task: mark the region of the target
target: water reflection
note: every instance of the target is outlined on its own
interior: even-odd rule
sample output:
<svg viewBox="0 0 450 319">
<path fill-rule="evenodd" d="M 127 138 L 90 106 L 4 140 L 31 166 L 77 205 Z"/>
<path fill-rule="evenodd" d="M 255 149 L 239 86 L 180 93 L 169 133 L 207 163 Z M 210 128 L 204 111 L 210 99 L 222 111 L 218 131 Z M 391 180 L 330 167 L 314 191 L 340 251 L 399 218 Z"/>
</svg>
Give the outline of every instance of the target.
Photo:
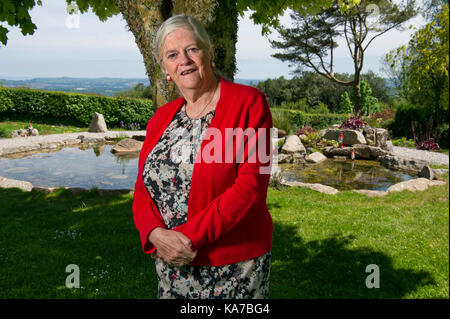
<svg viewBox="0 0 450 319">
<path fill-rule="evenodd" d="M 329 159 L 317 164 L 278 164 L 282 170 L 284 178 L 288 181 L 298 181 L 306 183 L 318 183 L 333 187 L 339 190 L 363 189 L 376 190 L 386 190 L 392 185 L 404 181 L 416 178 L 404 172 L 390 170 L 380 165 L 380 163 L 375 161 L 361 160 L 347 160 L 346 161 Z"/>
<path fill-rule="evenodd" d="M 70 147 L 66 147 L 58 150 L 54 150 L 46 152 L 19 154 L 7 157 L 0 157 L 0 176 L 15 179 L 29 181 L 35 186 L 40 187 L 56 187 L 61 186 L 91 188 L 96 187 L 104 189 L 110 189 L 133 188 L 136 180 L 138 167 L 138 159 L 139 153 L 131 153 L 124 155 L 116 155 L 110 152 L 113 145 L 104 145 Z"/>
</svg>

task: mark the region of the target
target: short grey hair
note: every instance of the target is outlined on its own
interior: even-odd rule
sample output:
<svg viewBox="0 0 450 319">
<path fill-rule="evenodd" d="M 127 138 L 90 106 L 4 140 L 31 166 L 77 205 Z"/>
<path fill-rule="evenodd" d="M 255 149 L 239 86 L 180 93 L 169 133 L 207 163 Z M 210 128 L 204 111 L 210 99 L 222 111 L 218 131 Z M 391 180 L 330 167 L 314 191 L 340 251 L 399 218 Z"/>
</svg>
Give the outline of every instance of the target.
<svg viewBox="0 0 450 319">
<path fill-rule="evenodd" d="M 160 65 L 162 60 L 162 51 L 165 40 L 168 34 L 176 30 L 181 28 L 185 28 L 193 32 L 193 33 L 197 38 L 203 46 L 203 49 L 205 49 L 209 52 L 213 47 L 211 41 L 207 32 L 203 26 L 194 18 L 190 16 L 180 14 L 171 17 L 162 23 L 158 30 L 156 34 L 154 55 Z"/>
</svg>

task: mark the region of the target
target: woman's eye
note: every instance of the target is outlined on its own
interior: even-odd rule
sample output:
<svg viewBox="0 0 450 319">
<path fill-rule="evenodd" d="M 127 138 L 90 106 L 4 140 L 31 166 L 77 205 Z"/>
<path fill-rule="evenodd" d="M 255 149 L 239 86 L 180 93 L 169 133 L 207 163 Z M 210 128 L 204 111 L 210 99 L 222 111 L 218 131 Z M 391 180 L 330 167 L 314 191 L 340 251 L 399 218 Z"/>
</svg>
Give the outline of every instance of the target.
<svg viewBox="0 0 450 319">
<path fill-rule="evenodd" d="M 193 53 L 198 52 L 198 48 L 194 47 L 187 49 L 190 50 L 188 51 Z"/>
<path fill-rule="evenodd" d="M 170 59 L 174 59 L 176 57 L 176 53 L 173 53 L 166 56 L 168 57 L 166 58 Z"/>
</svg>

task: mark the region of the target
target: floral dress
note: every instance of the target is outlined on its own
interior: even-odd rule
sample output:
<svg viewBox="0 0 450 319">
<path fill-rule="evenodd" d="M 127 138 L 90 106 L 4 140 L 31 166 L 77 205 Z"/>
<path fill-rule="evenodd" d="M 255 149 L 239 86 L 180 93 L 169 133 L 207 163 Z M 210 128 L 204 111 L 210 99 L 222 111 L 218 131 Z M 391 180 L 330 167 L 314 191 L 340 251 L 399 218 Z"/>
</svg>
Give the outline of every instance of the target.
<svg viewBox="0 0 450 319">
<path fill-rule="evenodd" d="M 165 222 L 167 229 L 172 229 L 186 222 L 190 185 L 195 157 L 209 125 L 215 113 L 215 108 L 198 120 L 187 117 L 184 105 L 174 117 L 149 155 L 143 168 L 143 181 Z M 158 280 L 158 298 L 188 298 L 192 299 L 233 298 L 267 298 L 268 296 L 271 251 L 263 255 L 249 260 L 222 266 L 194 266 L 186 265 L 179 267 L 169 265 L 159 258 L 155 259 L 156 269 Z"/>
</svg>

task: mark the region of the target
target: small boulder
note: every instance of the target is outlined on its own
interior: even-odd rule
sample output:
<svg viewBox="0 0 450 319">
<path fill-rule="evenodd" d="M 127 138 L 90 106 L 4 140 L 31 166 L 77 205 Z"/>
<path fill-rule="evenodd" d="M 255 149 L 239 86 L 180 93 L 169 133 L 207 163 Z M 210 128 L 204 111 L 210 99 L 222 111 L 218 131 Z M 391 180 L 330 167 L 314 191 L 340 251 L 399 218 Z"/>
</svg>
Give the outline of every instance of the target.
<svg viewBox="0 0 450 319">
<path fill-rule="evenodd" d="M 89 128 L 88 127 L 88 132 L 99 132 L 104 133 L 108 131 L 107 128 L 106 123 L 102 114 L 95 112 L 92 118 Z"/>
<path fill-rule="evenodd" d="M 356 130 L 344 129 L 328 129 L 323 136 L 324 139 L 339 141 L 339 138 L 341 134 L 342 134 L 344 138 L 343 143 L 344 145 L 365 144 L 366 144 L 366 141 L 363 135 L 360 131 Z"/>
<path fill-rule="evenodd" d="M 311 154 L 310 154 L 305 157 L 306 161 L 314 163 L 319 163 L 327 159 L 326 155 L 325 157 L 321 152 L 315 152 Z"/>
<path fill-rule="evenodd" d="M 300 139 L 297 135 L 290 135 L 288 136 L 287 136 L 284 144 L 281 150 L 282 153 L 287 153 L 306 152 L 306 150 L 302 143 Z"/>
<path fill-rule="evenodd" d="M 143 142 L 138 141 L 134 139 L 128 138 L 127 138 L 118 142 L 111 150 L 112 153 L 127 153 L 140 152 L 141 149 L 143 145 Z"/>
</svg>

